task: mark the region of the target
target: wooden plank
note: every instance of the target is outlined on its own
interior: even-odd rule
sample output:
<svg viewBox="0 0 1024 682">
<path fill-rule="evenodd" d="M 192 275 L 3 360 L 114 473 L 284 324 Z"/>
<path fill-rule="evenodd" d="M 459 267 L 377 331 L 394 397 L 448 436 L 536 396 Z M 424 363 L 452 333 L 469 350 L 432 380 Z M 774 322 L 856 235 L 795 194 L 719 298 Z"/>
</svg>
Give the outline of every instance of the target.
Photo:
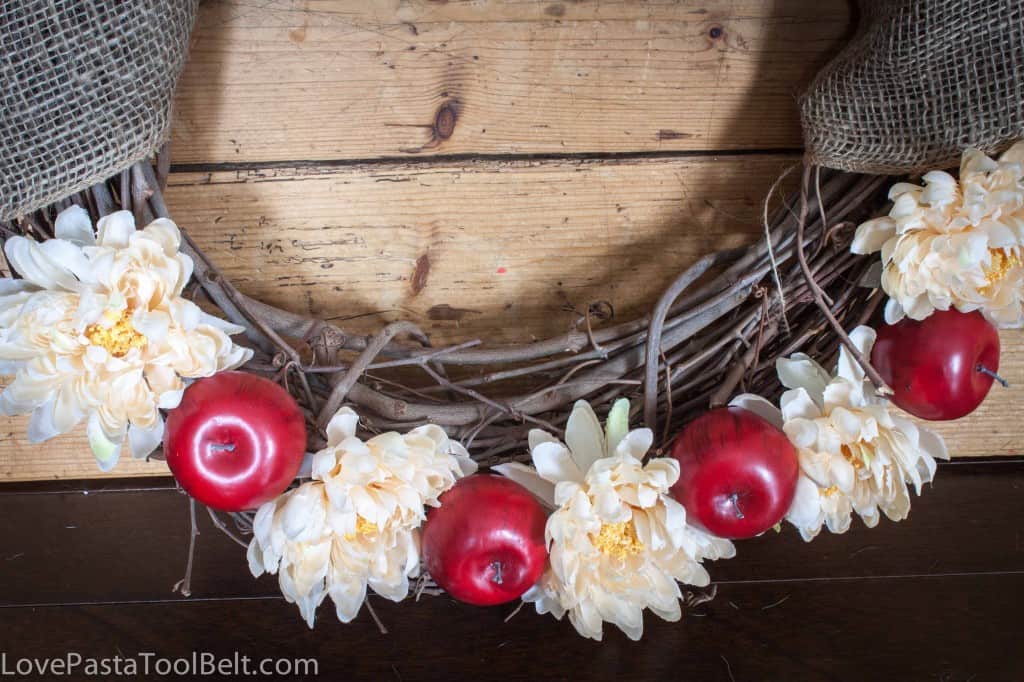
<svg viewBox="0 0 1024 682">
<path fill-rule="evenodd" d="M 682 674 L 704 680 L 776 679 L 1021 679 L 1024 663 L 1014 652 L 1018 626 L 1024 552 L 1015 539 L 1015 524 L 1022 511 L 1018 490 L 1024 471 L 1020 461 L 944 464 L 936 486 L 918 501 L 909 521 L 868 530 L 858 524 L 847 534 L 803 543 L 792 531 L 739 544 L 739 557 L 712 565 L 712 575 L 720 580 L 717 598 L 696 608 L 675 625 L 648 616 L 644 641 L 634 644 L 610 627 L 602 644 L 580 639 L 567 624 L 525 609 L 506 623 L 511 607 L 475 608 L 441 597 L 396 605 L 374 597 L 374 607 L 391 632 L 382 637 L 365 610 L 353 624 L 342 625 L 323 607 L 315 630 L 307 630 L 292 606 L 276 595 L 274 581 L 249 579 L 241 550 L 204 524 L 196 560 L 195 597 L 186 601 L 169 595 L 188 542 L 185 499 L 168 489 L 101 491 L 91 484 L 83 491 L 11 493 L 0 487 L 0 510 L 8 527 L 0 569 L 0 636 L 10 666 L 16 658 L 61 656 L 71 649 L 88 657 L 137 656 L 141 651 L 172 658 L 203 651 L 225 656 L 317 658 L 320 674 L 341 679 L 435 679 L 449 670 L 464 679 L 661 679 Z"/>
<path fill-rule="evenodd" d="M 25 416 L 12 417 L 0 415 L 0 481 L 58 480 L 104 476 L 97 466 L 86 439 L 84 423 L 70 432 L 40 444 L 31 443 L 25 436 L 29 418 Z M 170 475 L 164 462 L 135 460 L 126 454 L 112 471 L 105 475 L 110 477 Z M 0 387 L 5 386 L 9 378 L 0 380 Z"/>
<path fill-rule="evenodd" d="M 245 293 L 292 310 L 333 319 L 351 331 L 368 332 L 399 316 L 417 321 L 439 343 L 481 338 L 493 343 L 524 341 L 567 331 L 577 310 L 600 298 L 612 303 L 619 321 L 647 312 L 667 283 L 685 266 L 707 252 L 759 238 L 759 204 L 772 180 L 795 159 L 787 154 L 643 159 L 361 164 L 172 175 L 168 196 L 172 214 Z M 26 419 L 2 417 L 0 425 L 0 481 L 98 476 L 80 430 L 36 448 L 24 440 Z M 1020 453 L 1014 403 L 1018 388 L 995 388 L 983 408 L 966 420 L 939 426 L 956 457 Z M 1024 334 L 1005 332 L 1002 370 L 1014 387 L 1024 386 Z M 152 475 L 165 471 L 162 463 L 131 462 L 126 457 L 111 475 Z"/>
<path fill-rule="evenodd" d="M 431 681 L 443 678 L 486 680 L 639 680 L 693 679 L 720 682 L 772 679 L 814 682 L 844 680 L 1020 680 L 1024 675 L 1024 659 L 1019 654 L 1019 596 L 1024 590 L 1024 577 L 1020 573 L 858 581 L 825 581 L 795 584 L 738 584 L 722 586 L 716 599 L 673 624 L 648 615 L 642 642 L 631 642 L 613 627 L 606 627 L 602 643 L 580 638 L 568 623 L 525 609 L 505 623 L 510 608 L 479 609 L 435 597 L 400 606 L 375 598 L 374 608 L 390 631 L 382 636 L 364 609 L 354 623 L 343 625 L 325 612 L 312 631 L 299 619 L 296 607 L 279 599 L 261 599 L 0 609 L 0 630 L 9 666 L 19 657 L 65 657 L 70 650 L 91 658 L 134 657 L 142 672 L 141 652 L 160 658 L 191 658 L 194 651 L 229 658 L 315 658 L 320 679 Z M 134 568 L 143 571 L 164 559 L 158 555 Z"/>
<path fill-rule="evenodd" d="M 0 487 L 0 517 L 7 521 L 0 561 L 0 607 L 119 601 L 157 601 L 183 599 L 170 590 L 183 573 L 189 538 L 188 499 L 168 486 L 116 490 L 94 483 L 77 490 L 58 492 L 6 492 Z M 883 521 L 873 530 L 856 521 L 848 534 L 823 534 L 808 544 L 790 527 L 737 544 L 738 557 L 708 564 L 707 568 L 719 585 L 757 581 L 780 583 L 866 579 L 1024 571 L 1024 548 L 1017 542 L 1014 523 L 1024 515 L 1024 498 L 1018 492 L 1024 480 L 1023 462 L 994 461 L 941 465 L 936 482 L 914 501 L 910 519 L 900 523 Z M 198 599 L 273 597 L 279 593 L 275 578 L 251 579 L 242 549 L 213 527 L 205 513 L 201 513 L 192 594 Z M 109 571 L 107 566 L 145 565 L 145 570 Z M 160 557 L 161 561 L 149 562 L 146 557 Z M 405 610 L 418 608 L 408 603 Z"/>
<path fill-rule="evenodd" d="M 176 100 L 172 150 L 178 163 L 211 163 L 475 153 L 511 154 L 795 148 L 801 145 L 794 96 L 844 40 L 850 29 L 849 6 L 842 0 L 737 0 L 727 3 L 569 2 L 497 1 L 369 3 L 284 0 L 261 2 L 235 0 L 202 4 L 187 65 Z"/>
<path fill-rule="evenodd" d="M 574 160 L 441 163 L 396 163 L 317 168 L 291 168 L 173 175 L 166 195 L 171 212 L 241 291 L 271 304 L 337 321 L 347 329 L 364 332 L 378 329 L 382 321 L 404 316 L 420 324 L 438 342 L 484 337 L 490 343 L 520 342 L 568 331 L 576 316 L 572 311 L 600 298 L 609 301 L 621 321 L 645 312 L 680 270 L 708 252 L 748 242 L 760 235 L 761 201 L 773 180 L 797 158 L 785 155 L 587 161 Z"/>
<path fill-rule="evenodd" d="M 955 456 L 1018 455 L 1024 453 L 1024 424 L 1020 417 L 1021 394 L 1024 389 L 1024 330 L 1003 330 L 1000 334 L 1000 374 L 1010 382 L 1010 388 L 1004 388 L 994 383 L 987 398 L 975 412 L 962 419 L 951 422 L 939 422 L 928 424 L 944 436 L 950 452 Z"/>
</svg>

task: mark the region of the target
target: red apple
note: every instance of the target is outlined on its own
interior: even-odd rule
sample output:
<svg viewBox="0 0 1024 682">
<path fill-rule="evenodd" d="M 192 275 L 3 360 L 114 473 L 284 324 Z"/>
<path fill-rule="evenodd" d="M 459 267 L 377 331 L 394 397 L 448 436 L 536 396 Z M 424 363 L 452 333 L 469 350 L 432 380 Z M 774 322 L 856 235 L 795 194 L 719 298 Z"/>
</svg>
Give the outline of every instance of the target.
<svg viewBox="0 0 1024 682">
<path fill-rule="evenodd" d="M 299 471 L 305 453 L 306 431 L 304 416 L 293 398 L 282 388 L 270 380 L 246 372 L 228 371 L 198 380 L 187 388 L 180 404 L 168 415 L 163 446 L 168 466 L 183 489 L 196 500 L 210 507 L 225 511 L 238 511 L 255 508 L 283 493 Z"/>
<path fill-rule="evenodd" d="M 430 510 L 422 529 L 422 557 L 428 572 L 437 584 L 458 600 L 480 606 L 501 604 L 517 599 L 540 579 L 547 560 L 545 537 L 546 509 L 528 490 L 507 478 L 486 474 L 477 474 L 460 480 L 440 497 L 441 507 Z"/>
<path fill-rule="evenodd" d="M 977 408 L 989 392 L 999 365 L 1000 341 L 997 329 L 978 312 L 962 313 L 952 309 L 946 311 L 936 311 L 920 322 L 906 318 L 893 325 L 883 325 L 877 332 L 877 339 L 872 351 L 871 361 L 881 376 L 893 390 L 892 402 L 912 415 L 929 420 L 951 420 L 965 416 Z"/>
<path fill-rule="evenodd" d="M 726 407 L 709 411 L 689 424 L 677 438 L 671 454 L 680 463 L 680 478 L 672 489 L 672 496 L 686 508 L 689 520 L 697 522 L 716 536 L 737 539 L 753 537 L 775 526 L 786 514 L 794 497 L 799 469 L 796 450 L 782 431 L 751 411 L 737 407 Z"/>
</svg>

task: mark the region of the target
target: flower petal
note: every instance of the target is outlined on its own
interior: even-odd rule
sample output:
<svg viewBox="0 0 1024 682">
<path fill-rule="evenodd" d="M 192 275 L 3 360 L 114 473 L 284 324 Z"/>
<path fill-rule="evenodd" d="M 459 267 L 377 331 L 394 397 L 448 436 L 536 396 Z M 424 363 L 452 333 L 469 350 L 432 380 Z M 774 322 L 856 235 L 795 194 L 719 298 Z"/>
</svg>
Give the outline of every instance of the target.
<svg viewBox="0 0 1024 682">
<path fill-rule="evenodd" d="M 134 329 L 145 336 L 149 343 L 156 344 L 163 346 L 172 322 L 170 315 L 163 311 L 150 311 L 138 308 L 132 316 L 131 322 Z"/>
<path fill-rule="evenodd" d="M 28 425 L 26 434 L 29 441 L 33 443 L 39 443 L 48 440 L 61 433 L 55 424 L 53 416 L 55 399 L 51 398 L 37 408 L 33 411 Z"/>
<path fill-rule="evenodd" d="M 528 446 L 531 451 L 540 444 L 546 442 L 561 442 L 559 440 L 549 433 L 540 429 L 531 429 L 528 434 Z"/>
<path fill-rule="evenodd" d="M 738 407 L 747 410 L 756 414 L 778 428 L 782 429 L 783 423 L 783 417 L 780 409 L 766 399 L 758 395 L 752 394 L 741 394 L 734 397 L 729 403 L 729 407 Z"/>
<path fill-rule="evenodd" d="M 148 429 L 137 426 L 133 424 L 129 426 L 127 434 L 129 447 L 133 457 L 137 459 L 142 459 L 148 456 L 159 447 L 162 441 L 164 433 L 164 422 L 162 418 L 158 417 L 154 425 Z"/>
<path fill-rule="evenodd" d="M 789 358 L 779 358 L 776 362 L 776 369 L 781 383 L 787 388 L 791 389 L 804 388 L 812 399 L 820 405 L 825 388 L 831 378 L 830 374 L 816 362 L 804 353 L 797 353 Z"/>
<path fill-rule="evenodd" d="M 605 439 L 606 451 L 605 456 L 609 456 L 616 451 L 620 441 L 624 438 L 629 430 L 629 419 L 630 403 L 628 399 L 620 398 L 615 401 L 606 419 L 605 430 Z"/>
<path fill-rule="evenodd" d="M 337 411 L 328 424 L 326 431 L 328 438 L 328 444 L 332 446 L 337 445 L 347 438 L 355 437 L 359 419 L 357 414 L 350 407 L 342 407 Z"/>
<path fill-rule="evenodd" d="M 12 267 L 26 280 L 44 289 L 62 289 L 68 291 L 77 291 L 81 286 L 70 270 L 55 262 L 41 248 L 39 244 L 32 240 L 21 236 L 15 236 L 6 240 L 4 251 Z"/>
<path fill-rule="evenodd" d="M 179 249 L 181 241 L 181 234 L 179 229 L 174 222 L 166 218 L 158 218 L 145 227 L 141 232 L 144 237 L 152 240 L 160 244 L 166 256 L 172 257 L 176 255 Z"/>
<path fill-rule="evenodd" d="M 78 246 L 91 246 L 95 244 L 95 236 L 91 220 L 87 211 L 80 206 L 72 205 L 59 213 L 56 218 L 54 226 L 54 235 L 59 239 L 66 240 Z"/>
<path fill-rule="evenodd" d="M 786 515 L 785 519 L 799 530 L 805 541 L 811 540 L 820 530 L 824 521 L 824 514 L 822 514 L 819 488 L 815 483 L 805 476 L 801 475 L 798 479 L 793 501 Z"/>
<path fill-rule="evenodd" d="M 896 223 L 888 215 L 865 222 L 857 228 L 854 239 L 850 246 L 851 252 L 859 254 L 869 254 L 880 250 L 885 242 L 896 235 Z"/>
<path fill-rule="evenodd" d="M 340 622 L 349 623 L 356 618 L 366 598 L 367 588 L 367 582 L 351 577 L 347 580 L 334 582 L 329 591 L 330 596 L 335 605 L 336 615 Z"/>
<path fill-rule="evenodd" d="M 597 417 L 589 403 L 580 399 L 575 404 L 566 425 L 565 442 L 579 471 L 585 474 L 596 460 L 607 456 L 603 430 Z"/>
<path fill-rule="evenodd" d="M 241 333 L 245 331 L 245 327 L 231 323 L 219 317 L 213 316 L 201 310 L 197 325 L 208 325 L 228 335 L 233 335 Z"/>
<path fill-rule="evenodd" d="M 837 369 L 838 376 L 853 382 L 862 382 L 865 378 L 864 371 L 850 353 L 845 345 L 841 345 Z M 875 330 L 870 327 L 861 325 L 850 332 L 849 337 L 853 344 L 864 357 L 869 358 L 877 336 Z"/>
<path fill-rule="evenodd" d="M 814 446 L 818 439 L 819 433 L 818 427 L 814 419 L 794 418 L 789 420 L 784 424 L 783 429 L 790 441 L 799 448 L 810 448 Z"/>
<path fill-rule="evenodd" d="M 110 214 L 100 219 L 97 224 L 98 237 L 97 242 L 99 246 L 124 249 L 129 246 L 130 238 L 136 231 L 135 221 L 131 211 L 122 210 Z"/>
<path fill-rule="evenodd" d="M 814 420 L 822 415 L 821 407 L 811 397 L 807 390 L 802 387 L 784 392 L 780 400 L 782 420 L 786 422 L 796 419 Z"/>
<path fill-rule="evenodd" d="M 918 430 L 921 449 L 935 459 L 949 460 L 950 456 L 943 438 L 941 435 L 930 429 L 919 425 Z"/>
<path fill-rule="evenodd" d="M 886 303 L 884 310 L 884 320 L 886 324 L 892 325 L 897 323 L 905 317 L 905 312 L 899 301 L 894 298 L 890 298 Z"/>
<path fill-rule="evenodd" d="M 263 561 L 263 554 L 261 550 L 257 539 L 253 538 L 248 545 L 246 555 L 249 568 L 253 577 L 258 578 L 266 571 Z"/>
<path fill-rule="evenodd" d="M 653 445 L 653 431 L 648 428 L 640 428 L 627 432 L 620 441 L 614 454 L 620 456 L 629 456 L 636 460 L 641 461 Z"/>
<path fill-rule="evenodd" d="M 584 476 L 567 448 L 559 442 L 546 442 L 538 445 L 531 453 L 535 468 L 541 477 L 554 484 L 564 481 L 570 481 L 580 483 L 584 481 Z"/>
<path fill-rule="evenodd" d="M 550 507 L 554 507 L 554 484 L 543 478 L 532 468 L 518 462 L 510 462 L 490 467 L 492 470 L 523 486 Z"/>
<path fill-rule="evenodd" d="M 121 447 L 121 442 L 112 442 L 106 435 L 100 425 L 99 413 L 94 410 L 90 415 L 87 425 L 87 435 L 90 446 L 101 471 L 108 472 L 113 469 L 119 458 Z"/>
<path fill-rule="evenodd" d="M 860 416 L 852 411 L 842 407 L 837 407 L 829 414 L 829 420 L 832 426 L 838 433 L 843 444 L 858 442 L 861 438 L 862 428 L 862 424 Z"/>
</svg>

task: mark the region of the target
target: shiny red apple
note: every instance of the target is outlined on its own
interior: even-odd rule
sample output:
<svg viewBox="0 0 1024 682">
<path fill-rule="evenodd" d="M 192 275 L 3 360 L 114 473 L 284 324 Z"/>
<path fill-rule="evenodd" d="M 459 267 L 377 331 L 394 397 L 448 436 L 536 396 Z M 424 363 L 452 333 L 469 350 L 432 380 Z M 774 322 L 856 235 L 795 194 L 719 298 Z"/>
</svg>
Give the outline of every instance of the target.
<svg viewBox="0 0 1024 682">
<path fill-rule="evenodd" d="M 885 382 L 893 389 L 892 402 L 912 415 L 929 420 L 950 420 L 962 417 L 975 410 L 989 392 L 999 365 L 1000 341 L 996 328 L 977 311 L 966 313 L 952 309 L 945 311 L 936 311 L 920 322 L 906 318 L 893 325 L 883 325 L 877 332 L 877 340 L 872 350 L 871 361 Z"/>
<path fill-rule="evenodd" d="M 685 507 L 690 521 L 695 521 L 719 537 L 738 539 L 753 537 L 775 526 L 786 514 L 794 497 L 799 469 L 796 450 L 782 431 L 751 411 L 737 407 L 725 407 L 709 411 L 688 425 L 673 443 L 672 456 L 680 463 L 680 478 L 672 489 L 672 496 Z"/>
<path fill-rule="evenodd" d="M 440 507 L 430 510 L 422 529 L 422 557 L 428 572 L 438 585 L 458 600 L 480 606 L 501 604 L 517 599 L 540 579 L 547 560 L 545 533 L 547 512 L 542 504 L 524 487 L 504 477 L 486 474 L 478 474 L 462 479 L 440 497 Z"/>
<path fill-rule="evenodd" d="M 306 428 L 303 414 L 293 398 L 282 387 L 269 380 L 246 372 L 229 371 L 196 381 L 185 390 L 180 405 L 168 414 L 163 447 L 168 466 L 183 489 L 196 500 L 210 507 L 225 511 L 239 511 L 255 508 L 283 493 L 299 471 L 306 450 Z"/>
</svg>

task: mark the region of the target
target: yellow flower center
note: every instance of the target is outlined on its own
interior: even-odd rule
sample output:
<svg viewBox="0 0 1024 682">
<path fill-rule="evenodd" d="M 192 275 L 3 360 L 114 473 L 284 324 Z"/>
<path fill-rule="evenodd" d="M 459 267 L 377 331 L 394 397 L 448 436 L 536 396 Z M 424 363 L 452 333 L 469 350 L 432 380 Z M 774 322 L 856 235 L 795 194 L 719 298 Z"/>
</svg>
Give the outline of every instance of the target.
<svg viewBox="0 0 1024 682">
<path fill-rule="evenodd" d="M 986 295 L 990 294 L 994 285 L 1006 277 L 1009 272 L 1013 267 L 1023 265 L 1019 255 L 1014 252 L 1008 252 L 1004 249 L 999 248 L 995 249 L 990 249 L 991 260 L 989 266 L 983 269 L 987 285 L 979 289 L 979 293 Z"/>
<path fill-rule="evenodd" d="M 145 348 L 148 342 L 145 336 L 137 331 L 131 324 L 131 313 L 130 309 L 125 309 L 108 328 L 98 324 L 89 325 L 85 330 L 84 334 L 91 344 L 105 348 L 113 357 L 123 357 L 133 348 Z"/>
<path fill-rule="evenodd" d="M 622 560 L 630 556 L 634 556 L 640 553 L 644 546 L 638 539 L 635 527 L 632 521 L 616 523 L 606 523 L 602 525 L 593 543 L 603 554 Z"/>
<path fill-rule="evenodd" d="M 350 541 L 354 540 L 359 536 L 365 536 L 374 534 L 379 531 L 379 527 L 374 523 L 369 521 L 361 516 L 357 515 L 356 526 L 355 533 L 349 533 L 344 536 L 346 540 Z"/>
<path fill-rule="evenodd" d="M 855 454 L 849 445 L 843 444 L 841 447 L 841 453 L 846 460 L 856 469 L 864 468 L 865 464 L 861 456 Z"/>
<path fill-rule="evenodd" d="M 835 494 L 839 491 L 838 487 L 836 485 L 832 485 L 827 488 L 821 488 L 821 494 L 825 497 L 829 497 Z"/>
</svg>

